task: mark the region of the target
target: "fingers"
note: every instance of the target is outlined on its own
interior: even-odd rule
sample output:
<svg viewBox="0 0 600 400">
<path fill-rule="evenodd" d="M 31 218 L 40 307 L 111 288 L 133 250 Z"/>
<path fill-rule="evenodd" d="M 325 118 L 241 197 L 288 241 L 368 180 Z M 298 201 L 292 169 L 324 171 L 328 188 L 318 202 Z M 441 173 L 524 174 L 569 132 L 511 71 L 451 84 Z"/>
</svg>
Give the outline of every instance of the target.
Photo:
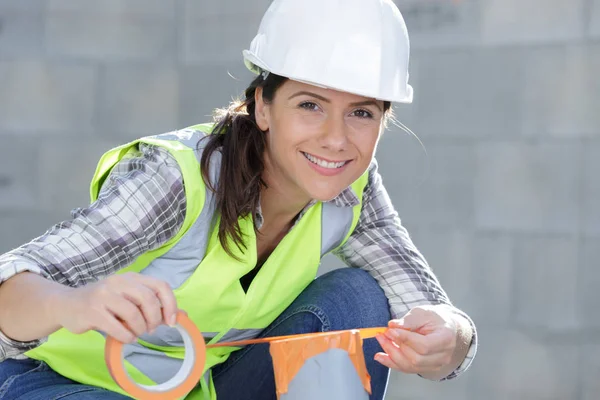
<svg viewBox="0 0 600 400">
<path fill-rule="evenodd" d="M 421 371 L 436 371 L 450 361 L 447 352 L 441 352 L 425 355 L 421 354 L 406 344 L 401 344 L 399 347 L 399 354 L 392 354 L 391 358 L 396 361 L 396 356 L 405 360 L 416 370 Z"/>
<path fill-rule="evenodd" d="M 98 325 L 108 335 L 123 343 L 132 343 L 136 341 L 136 335 L 125 326 L 122 321 L 120 321 L 113 315 L 107 311 L 101 321 Z"/>
<path fill-rule="evenodd" d="M 176 299 L 172 289 L 169 284 L 163 281 L 142 275 L 138 275 L 140 281 L 154 292 L 162 306 L 162 314 L 161 318 L 167 325 L 174 326 L 176 323 L 176 319 L 178 308 Z"/>
<path fill-rule="evenodd" d="M 388 338 L 399 344 L 404 343 L 413 349 L 418 353 L 422 355 L 432 354 L 446 350 L 450 347 L 452 336 L 450 333 L 446 334 L 444 330 L 439 333 L 434 332 L 428 335 L 423 335 L 419 333 L 409 331 L 405 329 L 389 329 L 384 333 Z"/>
<path fill-rule="evenodd" d="M 176 324 L 176 318 L 178 309 L 176 299 L 172 289 L 168 283 L 152 277 L 136 273 L 126 273 L 119 276 L 112 277 L 114 288 L 125 296 L 131 299 L 137 306 L 141 308 L 146 319 L 149 330 L 154 329 L 163 323 L 173 326 Z"/>
<path fill-rule="evenodd" d="M 107 311 L 119 319 L 137 338 L 148 331 L 148 326 L 140 308 L 128 298 L 118 294 L 106 300 L 105 304 Z"/>
<path fill-rule="evenodd" d="M 389 368 L 392 369 L 398 370 L 402 372 L 411 374 L 416 372 L 411 371 L 408 367 L 401 366 L 392 361 L 390 356 L 388 354 L 384 353 L 377 353 L 375 356 L 375 361 L 376 361 Z"/>
<path fill-rule="evenodd" d="M 378 335 L 377 338 L 385 353 L 378 353 L 374 359 L 387 367 L 397 369 L 406 373 L 424 373 L 438 370 L 448 363 L 450 355 L 447 351 L 435 352 L 425 348 L 424 354 L 414 348 L 410 344 L 411 335 L 405 335 L 409 339 L 402 341 L 394 341 L 386 334 L 384 335 Z M 407 332 L 408 334 L 419 335 L 413 332 Z"/>
<path fill-rule="evenodd" d="M 407 359 L 397 354 L 400 351 L 397 345 L 384 335 L 377 335 L 376 338 L 380 344 L 384 352 L 375 354 L 375 360 L 388 367 L 389 368 L 396 369 L 406 373 L 412 374 L 417 372 Z"/>
<path fill-rule="evenodd" d="M 148 332 L 152 333 L 157 327 L 163 323 L 163 318 L 161 306 L 161 303 L 155 292 L 150 288 L 141 284 L 132 287 L 125 293 L 122 294 L 138 307 L 142 312 Z"/>
<path fill-rule="evenodd" d="M 144 276 L 140 274 L 128 272 L 128 273 L 113 275 L 97 282 L 74 289 L 66 308 L 59 322 L 61 326 L 74 333 L 79 334 L 93 329 L 101 331 L 124 343 L 129 343 L 146 333 L 151 333 L 159 326 L 164 323 L 175 325 L 178 310 L 175 296 L 169 284 L 155 278 Z"/>
</svg>

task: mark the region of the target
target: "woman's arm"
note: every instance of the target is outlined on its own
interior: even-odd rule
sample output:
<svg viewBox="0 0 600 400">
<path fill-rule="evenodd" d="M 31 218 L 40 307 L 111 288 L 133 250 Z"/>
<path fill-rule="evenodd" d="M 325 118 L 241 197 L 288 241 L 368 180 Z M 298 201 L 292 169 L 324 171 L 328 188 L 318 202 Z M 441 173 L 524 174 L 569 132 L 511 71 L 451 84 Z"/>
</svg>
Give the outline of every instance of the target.
<svg viewBox="0 0 600 400">
<path fill-rule="evenodd" d="M 468 368 L 475 354 L 477 346 L 477 338 L 475 326 L 467 315 L 453 306 L 425 259 L 414 245 L 406 229 L 402 226 L 399 218 L 383 185 L 381 177 L 377 170 L 377 164 L 374 160 L 369 169 L 369 181 L 363 197 L 363 208 L 357 226 L 348 241 L 334 253 L 349 266 L 365 269 L 376 279 L 389 300 L 391 314 L 393 319 L 403 321 L 422 307 L 433 308 L 445 317 L 451 315 L 457 331 L 456 350 L 449 364 L 456 365 L 442 377 L 432 374 L 423 374 L 427 379 L 449 379 L 455 377 Z"/>
<path fill-rule="evenodd" d="M 185 217 L 186 205 L 182 176 L 176 161 L 166 150 L 153 146 L 141 144 L 139 153 L 123 160 L 114 167 L 105 183 L 97 201 L 85 208 L 75 210 L 71 219 L 54 226 L 43 235 L 22 246 L 0 256 L 0 357 L 0 361 L 7 356 L 12 357 L 37 346 L 44 341 L 45 337 L 58 329 L 55 316 L 57 309 L 56 301 L 57 295 L 108 276 L 129 265 L 140 255 L 165 243 L 179 231 Z"/>
</svg>

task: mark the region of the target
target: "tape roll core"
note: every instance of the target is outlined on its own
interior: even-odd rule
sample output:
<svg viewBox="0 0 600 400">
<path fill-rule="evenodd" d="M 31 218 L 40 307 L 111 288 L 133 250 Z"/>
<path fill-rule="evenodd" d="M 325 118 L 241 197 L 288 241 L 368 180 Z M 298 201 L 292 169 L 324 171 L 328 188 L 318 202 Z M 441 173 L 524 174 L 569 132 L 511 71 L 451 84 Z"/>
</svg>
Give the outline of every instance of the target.
<svg viewBox="0 0 600 400">
<path fill-rule="evenodd" d="M 118 385 L 131 396 L 137 399 L 158 400 L 178 399 L 188 394 L 197 384 L 202 376 L 206 358 L 206 348 L 204 339 L 201 333 L 184 311 L 178 311 L 175 328 L 180 332 L 184 343 L 185 354 L 182 366 L 174 377 L 163 383 L 155 385 L 144 385 L 134 382 L 126 371 L 122 354 L 124 344 L 111 337 L 107 337 L 105 349 L 105 358 L 110 374 Z"/>
</svg>

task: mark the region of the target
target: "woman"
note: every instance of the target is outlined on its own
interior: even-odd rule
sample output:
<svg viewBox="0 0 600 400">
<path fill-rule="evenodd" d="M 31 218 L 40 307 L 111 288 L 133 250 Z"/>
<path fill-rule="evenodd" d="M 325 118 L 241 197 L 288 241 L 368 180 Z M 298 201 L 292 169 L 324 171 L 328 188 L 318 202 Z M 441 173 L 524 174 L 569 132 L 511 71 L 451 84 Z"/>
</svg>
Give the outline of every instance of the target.
<svg viewBox="0 0 600 400">
<path fill-rule="evenodd" d="M 107 371 L 103 355 L 106 334 L 128 344 L 124 356 L 133 368 L 129 371 L 137 382 L 162 382 L 174 375 L 181 365 L 181 340 L 173 331 L 175 311 L 183 309 L 210 342 L 388 325 L 387 333 L 364 342 L 364 353 L 372 384 L 372 399 L 383 399 L 390 369 L 438 380 L 454 378 L 468 367 L 476 350 L 475 330 L 468 316 L 453 306 L 401 224 L 383 185 L 373 156 L 393 102 L 411 103 L 413 90 L 408 83 L 408 38 L 404 21 L 391 0 L 296 1 L 274 0 L 264 17 L 256 37 L 244 55 L 246 65 L 258 75 L 245 92 L 245 98 L 217 116 L 215 123 L 141 139 L 107 152 L 101 159 L 91 185 L 92 205 L 75 211 L 71 219 L 53 227 L 42 236 L 0 257 L 0 361 L 0 399 L 126 399 Z M 205 377 L 188 398 L 251 399 L 275 398 L 273 372 L 267 345 L 255 345 L 242 348 L 221 347 L 208 351 Z M 351 266 L 315 278 L 321 256 L 333 252 Z"/>
</svg>

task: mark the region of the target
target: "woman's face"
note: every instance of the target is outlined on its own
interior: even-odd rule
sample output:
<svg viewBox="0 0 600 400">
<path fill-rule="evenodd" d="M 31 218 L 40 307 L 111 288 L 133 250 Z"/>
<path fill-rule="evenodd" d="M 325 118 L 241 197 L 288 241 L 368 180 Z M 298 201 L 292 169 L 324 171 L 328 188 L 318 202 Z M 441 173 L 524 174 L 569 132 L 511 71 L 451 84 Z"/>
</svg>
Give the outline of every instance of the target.
<svg viewBox="0 0 600 400">
<path fill-rule="evenodd" d="M 272 102 L 266 104 L 262 98 L 262 92 L 259 88 L 256 93 L 256 122 L 263 131 L 267 131 L 267 148 L 265 156 L 266 179 L 269 186 L 275 186 L 299 199 L 327 201 L 333 199 L 366 171 L 373 157 L 383 124 L 384 110 L 382 101 L 343 92 L 326 89 L 295 81 L 287 80 L 276 92 Z"/>
</svg>

